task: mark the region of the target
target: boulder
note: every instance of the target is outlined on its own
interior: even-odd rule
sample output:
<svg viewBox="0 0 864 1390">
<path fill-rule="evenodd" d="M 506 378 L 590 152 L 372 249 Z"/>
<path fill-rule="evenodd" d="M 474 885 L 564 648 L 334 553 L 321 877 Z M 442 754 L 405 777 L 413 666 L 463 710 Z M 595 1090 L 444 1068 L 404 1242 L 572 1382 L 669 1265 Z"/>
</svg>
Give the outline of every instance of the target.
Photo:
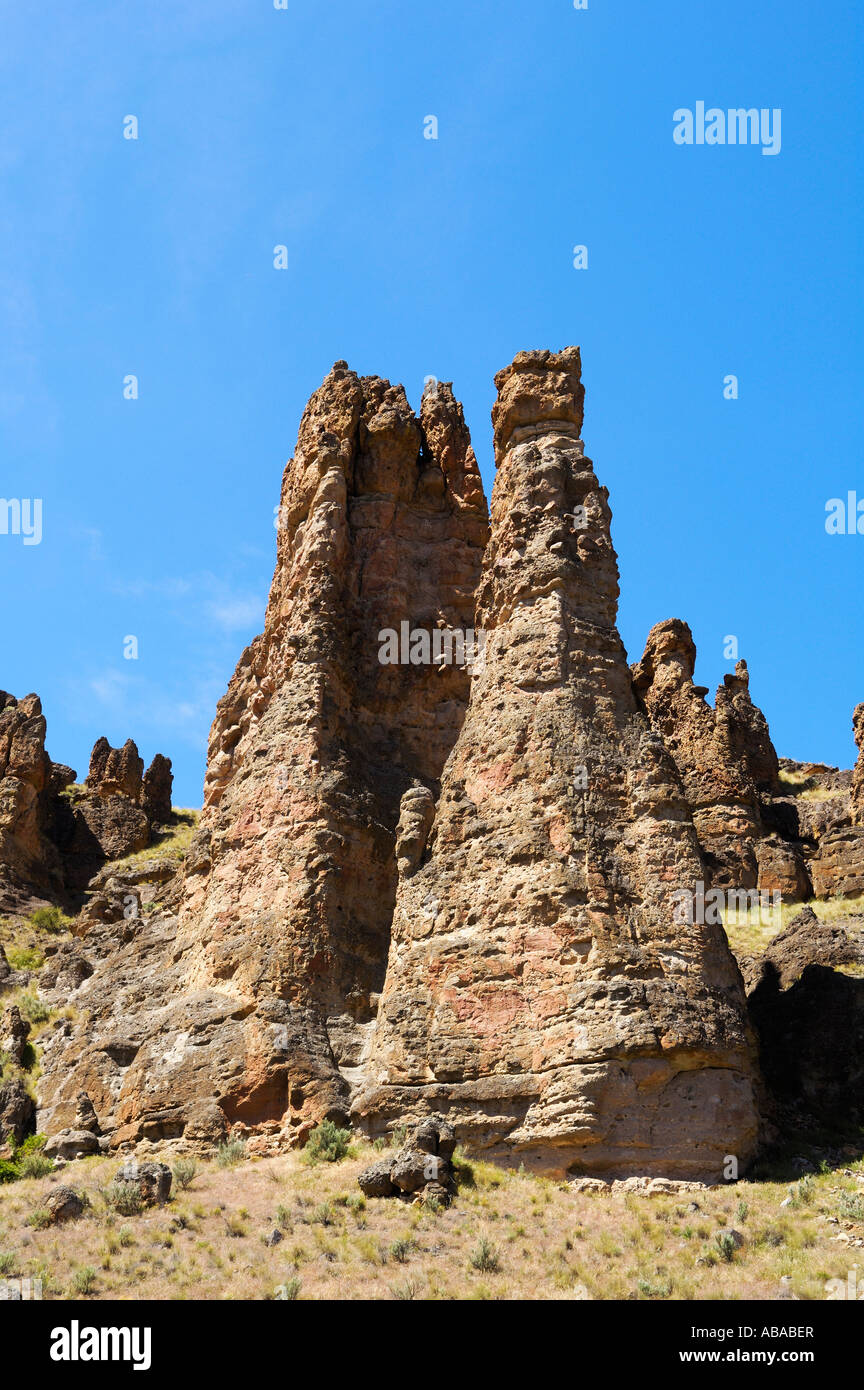
<svg viewBox="0 0 864 1390">
<path fill-rule="evenodd" d="M 28 1093 L 22 1080 L 12 1079 L 0 1085 L 0 1144 L 11 1143 L 19 1147 L 29 1135 L 35 1131 L 35 1119 L 36 1109 L 34 1101 Z"/>
<path fill-rule="evenodd" d="M 117 1174 L 116 1181 L 136 1185 L 145 1205 L 161 1205 L 169 1200 L 172 1183 L 172 1173 L 168 1166 L 160 1162 L 140 1162 L 132 1160 L 121 1167 Z"/>
<path fill-rule="evenodd" d="M 44 1150 L 46 1157 L 70 1160 L 81 1158 L 99 1152 L 98 1137 L 88 1129 L 76 1129 L 66 1128 L 49 1137 Z"/>
<path fill-rule="evenodd" d="M 54 1189 L 48 1196 L 45 1202 L 45 1208 L 48 1213 L 50 1224 L 54 1225 L 78 1219 L 84 1212 L 86 1205 L 86 1199 L 71 1186 L 61 1185 Z"/>
</svg>

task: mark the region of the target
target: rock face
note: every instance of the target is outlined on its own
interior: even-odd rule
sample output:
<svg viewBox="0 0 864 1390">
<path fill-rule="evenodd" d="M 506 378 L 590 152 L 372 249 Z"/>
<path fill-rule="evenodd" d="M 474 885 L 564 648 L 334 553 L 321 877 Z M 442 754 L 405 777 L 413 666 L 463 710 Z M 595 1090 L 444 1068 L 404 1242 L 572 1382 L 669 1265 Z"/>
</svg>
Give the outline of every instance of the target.
<svg viewBox="0 0 864 1390">
<path fill-rule="evenodd" d="M 707 689 L 693 684 L 696 650 L 689 626 L 677 618 L 659 623 L 650 631 L 642 659 L 632 667 L 634 686 L 651 723 L 671 753 L 680 772 L 701 845 L 711 885 L 718 888 L 774 890 L 794 901 L 811 895 L 802 846 L 789 825 L 790 835 L 778 834 L 764 818 L 763 800 L 779 790 L 779 764 L 765 717 L 750 698 L 747 663 L 739 660 L 717 691 L 713 710 L 706 700 Z"/>
<path fill-rule="evenodd" d="M 402 858 L 386 981 L 364 1087 L 354 1104 L 354 1116 L 375 1133 L 399 1119 L 440 1112 L 470 1146 L 556 1171 L 720 1178 L 725 1154 L 747 1159 L 757 1139 L 753 1062 L 740 976 L 719 927 L 673 925 L 675 890 L 693 891 L 704 874 L 697 838 L 675 765 L 637 706 L 624 651 L 615 626 L 618 585 L 607 498 L 580 443 L 583 391 L 578 348 L 559 353 L 522 353 L 496 378 L 499 394 L 493 413 L 497 473 L 492 503 L 492 532 L 479 589 L 478 624 L 486 634 L 484 667 L 474 675 L 466 719 L 443 774 L 440 797 L 422 857 L 418 847 L 429 812 L 403 806 L 402 824 L 411 824 L 411 852 Z"/>
<path fill-rule="evenodd" d="M 304 412 L 295 455 L 286 468 L 279 511 L 277 562 L 263 634 L 245 650 L 212 725 L 201 826 L 187 858 L 179 924 L 157 918 L 140 922 L 131 938 L 108 949 L 112 926 L 89 932 L 83 947 L 101 955 L 75 998 L 93 1022 L 58 1041 L 46 1063 L 46 1123 L 70 1123 L 76 1092 L 85 1088 L 113 1139 L 182 1132 L 200 1101 L 217 1102 L 228 1120 L 256 1124 L 277 1121 L 296 1137 L 324 1116 L 344 1117 L 384 977 L 397 879 L 396 840 L 409 852 L 411 833 L 399 818 L 404 792 L 430 804 L 466 708 L 470 678 L 456 642 L 454 660 L 435 660 L 430 634 L 473 630 L 475 591 L 488 530 L 486 503 L 461 408 L 446 383 L 424 394 L 418 420 L 401 389 L 377 377 L 359 378 L 338 362 Z M 394 643 L 415 659 L 394 662 Z"/>
<path fill-rule="evenodd" d="M 42 903 L 63 896 L 62 867 L 58 853 L 49 836 L 52 763 L 45 749 L 46 724 L 38 697 L 32 694 L 19 701 L 6 692 L 0 691 L 0 911 L 28 911 Z"/>
<path fill-rule="evenodd" d="M 0 912 L 28 912 L 47 902 L 69 907 L 107 860 L 117 859 L 147 846 L 154 823 L 170 820 L 171 762 L 158 753 L 146 775 L 133 740 L 114 750 L 103 737 L 94 745 L 88 777 L 83 789 L 74 788 L 75 770 L 52 761 L 45 749 L 46 724 L 38 697 L 33 694 L 20 701 L 0 691 Z"/>
<path fill-rule="evenodd" d="M 857 706 L 853 714 L 853 729 L 858 755 L 854 771 L 852 775 L 850 796 L 851 802 L 851 814 L 853 822 L 857 825 L 864 824 L 864 703 Z"/>
<path fill-rule="evenodd" d="M 657 624 L 650 632 L 642 659 L 633 668 L 633 682 L 651 723 L 673 757 L 680 773 L 713 886 L 756 887 L 758 878 L 756 845 L 762 834 L 757 790 L 749 765 L 747 735 L 752 721 L 738 719 L 735 698 L 746 697 L 746 664 L 739 661 L 731 690 L 721 685 L 714 711 L 705 700 L 707 690 L 693 684 L 696 650 L 689 625 L 674 618 Z M 759 739 L 755 759 L 761 771 L 765 762 Z"/>
</svg>

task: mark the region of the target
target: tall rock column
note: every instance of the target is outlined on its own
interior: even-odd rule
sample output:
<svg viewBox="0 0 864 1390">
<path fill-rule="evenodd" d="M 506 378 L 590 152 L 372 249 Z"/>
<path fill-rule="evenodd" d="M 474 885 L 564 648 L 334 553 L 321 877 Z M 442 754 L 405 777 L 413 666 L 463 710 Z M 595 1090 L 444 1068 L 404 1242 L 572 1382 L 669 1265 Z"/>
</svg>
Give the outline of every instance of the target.
<svg viewBox="0 0 864 1390">
<path fill-rule="evenodd" d="M 360 378 L 339 361 L 307 404 L 294 457 L 286 466 L 278 515 L 277 560 L 263 632 L 243 653 L 211 728 L 201 825 L 187 856 L 176 924 L 152 916 L 137 926 L 128 943 L 103 960 L 78 993 L 91 1022 L 52 1056 L 51 1126 L 65 1121 L 79 1090 L 86 1089 L 113 1140 L 217 1130 L 224 1121 L 266 1127 L 298 1141 L 322 1117 L 345 1117 L 384 979 L 397 877 L 396 839 L 403 793 L 432 796 L 464 717 L 470 680 L 467 665 L 433 659 L 432 634 L 473 628 L 476 584 L 488 531 L 488 511 L 462 411 L 446 383 L 426 392 L 417 419 L 401 388 L 377 377 Z"/>
<path fill-rule="evenodd" d="M 521 354 L 495 378 L 499 396 L 493 411 L 497 473 L 492 502 L 492 530 L 479 590 L 478 623 L 486 633 L 484 667 L 474 674 L 466 720 L 445 769 L 436 813 L 426 838 L 424 809 L 403 816 L 412 836 L 412 853 L 402 858 L 387 976 L 364 1086 L 353 1113 L 374 1132 L 399 1120 L 441 1111 L 470 1146 L 556 1171 L 720 1178 L 725 1154 L 745 1162 L 756 1141 L 753 1059 L 740 977 L 720 927 L 680 921 L 680 892 L 692 892 L 704 874 L 697 839 L 675 765 L 636 704 L 624 650 L 615 626 L 618 584 L 608 502 L 580 442 L 583 394 L 578 348 Z"/>
</svg>

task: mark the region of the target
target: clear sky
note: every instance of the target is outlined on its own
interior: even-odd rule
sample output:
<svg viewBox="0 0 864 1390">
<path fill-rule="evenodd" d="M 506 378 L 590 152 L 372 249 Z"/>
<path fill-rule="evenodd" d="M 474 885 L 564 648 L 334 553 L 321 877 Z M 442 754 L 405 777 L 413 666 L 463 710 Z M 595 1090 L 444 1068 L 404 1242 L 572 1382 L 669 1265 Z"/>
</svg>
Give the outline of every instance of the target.
<svg viewBox="0 0 864 1390">
<path fill-rule="evenodd" d="M 426 374 L 455 382 L 490 489 L 492 377 L 519 349 L 581 344 L 587 397 L 584 441 L 610 496 L 622 577 L 621 632 L 633 661 L 654 621 L 679 615 L 692 625 L 699 652 L 697 679 L 713 688 L 730 668 L 723 639 L 735 634 L 781 755 L 852 765 L 851 708 L 864 697 L 863 535 L 826 535 L 826 500 L 864 489 L 859 430 L 862 367 L 861 262 L 855 200 L 860 188 L 861 7 L 852 0 L 675 0 L 494 0 L 285 0 L 105 0 L 41 5 L 0 2 L 0 496 L 43 499 L 42 543 L 0 534 L 0 582 L 5 600 L 0 687 L 42 695 L 52 756 L 84 773 L 94 739 L 134 737 L 147 760 L 159 749 L 174 759 L 176 803 L 199 806 L 208 727 L 243 645 L 260 630 L 275 552 L 273 511 L 304 403 L 335 360 L 403 382 L 416 408 Z M 676 145 L 672 112 L 697 104 L 782 110 L 781 153 L 766 157 L 758 146 Z M 573 246 L 588 246 L 588 269 L 574 269 Z M 287 246 L 287 270 L 274 270 L 274 245 Z M 723 399 L 726 376 L 738 376 L 738 400 Z M 139 659 L 123 659 L 126 636 L 138 637 Z M 423 138 L 426 116 L 438 117 L 438 140 Z M 138 400 L 123 397 L 127 375 L 138 376 Z M 138 118 L 138 140 L 123 138 L 128 115 Z"/>
</svg>

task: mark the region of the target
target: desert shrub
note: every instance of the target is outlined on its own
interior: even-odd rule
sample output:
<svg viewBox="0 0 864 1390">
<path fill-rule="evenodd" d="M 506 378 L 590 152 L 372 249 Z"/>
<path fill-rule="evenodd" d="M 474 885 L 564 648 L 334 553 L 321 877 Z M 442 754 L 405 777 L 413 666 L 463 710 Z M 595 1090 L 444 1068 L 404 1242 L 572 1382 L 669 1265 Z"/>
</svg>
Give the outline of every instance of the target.
<svg viewBox="0 0 864 1390">
<path fill-rule="evenodd" d="M 20 993 L 16 1001 L 21 1014 L 25 1018 L 32 1024 L 37 1024 L 45 1022 L 50 1018 L 50 1009 L 36 994 L 30 991 Z"/>
<path fill-rule="evenodd" d="M 324 1120 L 310 1134 L 303 1152 L 304 1161 L 312 1163 L 323 1161 L 330 1162 L 338 1162 L 348 1154 L 351 1140 L 351 1131 L 339 1127 L 332 1121 Z"/>
<path fill-rule="evenodd" d="M 298 1297 L 301 1286 L 301 1279 L 294 1277 L 278 1287 L 275 1293 L 275 1298 L 280 1301 L 296 1301 Z"/>
<path fill-rule="evenodd" d="M 864 1222 L 864 1197 L 858 1192 L 841 1192 L 838 1197 L 837 1204 L 837 1213 L 841 1218 L 857 1222 Z"/>
<path fill-rule="evenodd" d="M 71 1282 L 70 1289 L 74 1293 L 86 1296 L 91 1292 L 95 1286 L 97 1277 L 95 1269 L 91 1266 L 84 1266 L 75 1271 Z"/>
<path fill-rule="evenodd" d="M 114 1180 L 103 1189 L 103 1195 L 108 1205 L 122 1215 L 134 1215 L 141 1212 L 143 1204 L 140 1189 L 136 1183 Z"/>
<path fill-rule="evenodd" d="M 20 1176 L 18 1167 L 14 1162 L 7 1160 L 0 1160 L 0 1184 L 16 1181 Z"/>
<path fill-rule="evenodd" d="M 11 1275 L 17 1264 L 17 1258 L 15 1252 L 0 1252 L 0 1277 L 5 1277 Z"/>
<path fill-rule="evenodd" d="M 72 919 L 68 917 L 57 906 L 46 906 L 36 910 L 30 917 L 30 925 L 34 928 L 52 933 L 64 932 L 69 929 Z"/>
<path fill-rule="evenodd" d="M 248 1151 L 246 1141 L 239 1138 L 233 1138 L 220 1145 L 217 1151 L 216 1159 L 217 1165 L 221 1168 L 230 1168 L 235 1166 L 246 1158 Z"/>
<path fill-rule="evenodd" d="M 472 1251 L 470 1258 L 471 1267 L 481 1272 L 490 1273 L 500 1272 L 500 1256 L 495 1246 L 491 1244 L 487 1238 L 482 1237 Z"/>
<path fill-rule="evenodd" d="M 54 1170 L 53 1161 L 40 1152 L 30 1152 L 22 1155 L 18 1160 L 19 1173 L 21 1178 L 41 1178 Z"/>
<path fill-rule="evenodd" d="M 198 1170 L 196 1161 L 189 1157 L 179 1157 L 171 1169 L 175 1182 L 180 1189 L 185 1191 L 190 1188 Z"/>
<path fill-rule="evenodd" d="M 716 1233 L 715 1240 L 718 1253 L 723 1261 L 727 1262 L 731 1262 L 734 1257 L 736 1249 L 736 1242 L 731 1232 L 724 1231 Z"/>
</svg>

